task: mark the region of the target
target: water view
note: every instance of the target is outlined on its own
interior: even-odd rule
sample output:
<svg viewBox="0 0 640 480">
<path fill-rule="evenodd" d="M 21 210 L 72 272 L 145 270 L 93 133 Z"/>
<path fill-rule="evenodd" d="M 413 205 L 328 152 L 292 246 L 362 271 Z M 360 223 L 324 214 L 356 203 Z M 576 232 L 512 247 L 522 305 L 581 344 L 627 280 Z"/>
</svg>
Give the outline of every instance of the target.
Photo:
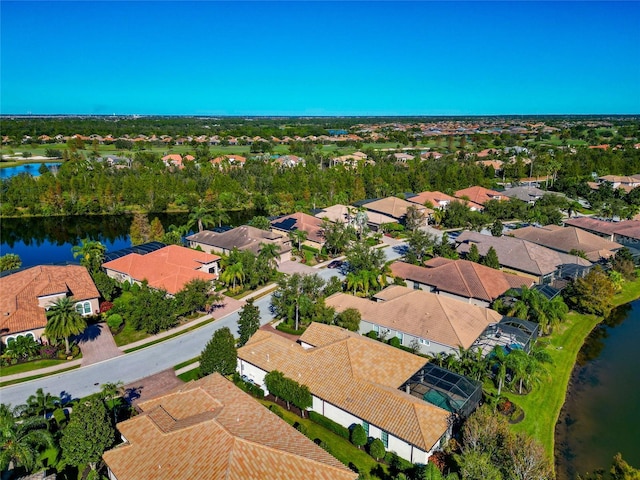
<svg viewBox="0 0 640 480">
<path fill-rule="evenodd" d="M 53 170 L 57 169 L 61 164 L 60 162 L 44 162 L 42 163 L 27 163 L 15 166 L 3 168 L 0 169 L 0 178 L 7 178 L 12 177 L 18 175 L 22 173 L 27 173 L 35 177 L 40 176 L 40 169 L 44 164 L 48 169 Z"/>
<path fill-rule="evenodd" d="M 578 362 L 573 372 L 571 385 L 556 430 L 556 459 L 558 480 L 573 480 L 576 474 L 599 469 L 608 469 L 615 454 L 621 452 L 625 460 L 632 465 L 640 465 L 640 374 L 636 360 L 640 335 L 640 300 L 615 310 L 603 325 L 596 328 L 588 338 L 580 352 Z"/>
</svg>

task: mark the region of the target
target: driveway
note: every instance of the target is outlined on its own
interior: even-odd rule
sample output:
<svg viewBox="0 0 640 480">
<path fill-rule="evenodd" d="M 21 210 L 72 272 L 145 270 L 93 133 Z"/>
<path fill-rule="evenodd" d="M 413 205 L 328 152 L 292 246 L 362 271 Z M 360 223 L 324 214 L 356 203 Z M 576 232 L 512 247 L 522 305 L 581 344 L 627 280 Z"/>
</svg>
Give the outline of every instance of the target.
<svg viewBox="0 0 640 480">
<path fill-rule="evenodd" d="M 82 352 L 83 356 L 81 366 L 89 365 L 122 355 L 124 353 L 117 347 L 109 328 L 105 323 L 102 322 L 97 324 L 89 325 L 85 331 L 80 335 L 75 337 Z"/>
<path fill-rule="evenodd" d="M 304 275 L 308 275 L 318 273 L 318 270 L 308 266 L 299 262 L 285 261 L 278 266 L 278 270 L 283 273 L 290 275 L 297 273 Z"/>
</svg>

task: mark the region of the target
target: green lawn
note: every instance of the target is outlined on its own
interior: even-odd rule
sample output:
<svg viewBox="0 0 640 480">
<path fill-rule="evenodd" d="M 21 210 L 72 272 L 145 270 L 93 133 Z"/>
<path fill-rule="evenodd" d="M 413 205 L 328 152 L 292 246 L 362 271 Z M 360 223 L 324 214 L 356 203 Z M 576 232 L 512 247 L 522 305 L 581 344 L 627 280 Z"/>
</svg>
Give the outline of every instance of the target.
<svg viewBox="0 0 640 480">
<path fill-rule="evenodd" d="M 7 386 L 16 384 L 45 377 L 51 375 L 63 373 L 75 369 L 80 368 L 80 365 L 76 365 L 65 369 L 59 370 L 53 373 L 46 375 L 36 375 L 12 381 L 0 382 L 0 388 Z"/>
<path fill-rule="evenodd" d="M 200 378 L 200 370 L 199 368 L 195 368 L 193 369 L 188 371 L 182 374 L 178 375 L 178 379 L 179 378 L 185 382 L 188 382 L 192 380 L 196 380 Z"/>
<path fill-rule="evenodd" d="M 67 360 L 49 359 L 45 359 L 4 367 L 0 371 L 0 378 L 3 377 L 26 372 L 40 369 L 58 365 L 63 364 L 68 362 Z"/>
<path fill-rule="evenodd" d="M 565 400 L 569 380 L 579 351 L 590 332 L 602 321 L 601 317 L 570 312 L 562 327 L 555 333 L 544 340 L 549 341 L 548 351 L 553 359 L 553 364 L 548 367 L 550 377 L 528 395 L 522 396 L 511 393 L 504 394 L 522 407 L 526 415 L 522 422 L 513 426 L 513 430 L 525 432 L 531 435 L 543 444 L 550 458 L 553 458 L 554 448 L 555 427 Z M 640 297 L 640 279 L 633 282 L 627 282 L 624 286 L 622 291 L 614 297 L 614 304 L 618 306 L 634 300 Z"/>
<path fill-rule="evenodd" d="M 121 331 L 114 336 L 115 341 L 117 346 L 121 346 L 136 342 L 150 336 L 144 331 L 138 331 L 133 328 L 129 323 L 125 322 L 125 325 Z"/>
<path fill-rule="evenodd" d="M 302 419 L 293 413 L 279 407 L 284 415 L 283 419 L 292 425 L 297 422 L 305 426 L 307 431 L 306 435 L 312 440 L 319 439 L 323 441 L 329 448 L 331 454 L 346 465 L 353 463 L 361 473 L 370 472 L 380 464 L 363 450 L 360 450 L 347 440 L 339 436 L 308 419 L 309 418 Z M 258 400 L 267 407 L 274 404 L 266 400 Z M 387 470 L 386 465 L 382 465 L 386 472 Z M 372 475 L 372 479 L 379 478 Z"/>
</svg>

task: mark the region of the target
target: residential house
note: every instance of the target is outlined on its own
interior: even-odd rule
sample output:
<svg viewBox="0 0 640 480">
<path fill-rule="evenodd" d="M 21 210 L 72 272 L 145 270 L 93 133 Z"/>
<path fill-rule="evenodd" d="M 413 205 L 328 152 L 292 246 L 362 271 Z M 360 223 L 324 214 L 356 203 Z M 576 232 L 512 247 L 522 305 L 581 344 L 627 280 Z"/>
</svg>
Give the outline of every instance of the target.
<svg viewBox="0 0 640 480">
<path fill-rule="evenodd" d="M 391 157 L 394 160 L 398 163 L 406 163 L 411 160 L 412 160 L 416 157 L 415 156 L 405 153 L 393 153 Z"/>
<path fill-rule="evenodd" d="M 422 153 L 420 156 L 422 160 L 427 160 L 432 159 L 436 160 L 442 157 L 443 155 L 444 154 L 434 151 L 430 151 L 428 152 Z"/>
<path fill-rule="evenodd" d="M 162 160 L 167 167 L 173 166 L 183 170 L 184 166 L 184 161 L 192 161 L 196 159 L 191 155 L 185 155 L 184 157 L 179 154 L 169 154 L 162 157 Z"/>
<path fill-rule="evenodd" d="M 276 163 L 283 167 L 294 167 L 298 165 L 304 165 L 305 161 L 304 159 L 295 155 L 287 154 L 289 155 L 282 155 L 275 159 L 275 163 Z"/>
<path fill-rule="evenodd" d="M 187 283 L 196 279 L 212 282 L 217 278 L 219 271 L 219 256 L 175 245 L 170 245 L 146 254 L 132 253 L 104 263 L 102 267 L 108 276 L 120 282 L 140 283 L 146 279 L 150 287 L 165 290 L 169 295 L 174 295 L 185 287 Z"/>
<path fill-rule="evenodd" d="M 543 227 L 539 227 L 531 226 L 514 230 L 510 232 L 512 236 L 532 242 L 560 252 L 568 253 L 574 251 L 584 252 L 586 258 L 593 262 L 597 262 L 603 259 L 607 259 L 614 255 L 616 251 L 623 247 L 622 245 L 603 238 L 583 230 L 573 227 L 563 227 L 556 225 L 548 225 Z"/>
<path fill-rule="evenodd" d="M 636 220 L 628 220 L 616 222 L 601 220 L 589 217 L 578 217 L 565 220 L 565 225 L 578 228 L 620 244 L 640 254 L 640 221 Z"/>
<path fill-rule="evenodd" d="M 314 216 L 322 220 L 327 219 L 332 222 L 336 223 L 353 224 L 355 223 L 356 216 L 359 212 L 357 208 L 355 207 L 338 204 L 323 209 Z M 398 223 L 398 219 L 372 211 L 367 211 L 362 213 L 367 216 L 367 226 L 372 230 L 377 231 L 382 224 Z"/>
<path fill-rule="evenodd" d="M 464 198 L 476 204 L 484 205 L 490 200 L 495 200 L 502 201 L 510 199 L 500 192 L 499 192 L 479 186 L 473 186 L 468 188 L 459 190 L 454 193 L 454 196 L 458 198 Z"/>
<path fill-rule="evenodd" d="M 401 262 L 394 262 L 390 267 L 393 276 L 405 280 L 410 288 L 420 289 L 466 302 L 478 306 L 489 307 L 493 301 L 512 288 L 531 287 L 535 282 L 532 278 L 509 274 L 480 264 L 465 260 L 454 260 L 442 258 L 434 258 L 426 263 L 424 267 Z"/>
<path fill-rule="evenodd" d="M 67 265 L 69 266 L 37 266 L 6 275 L 0 278 L 0 310 L 3 314 L 0 318 L 0 338 L 4 344 L 20 336 L 30 336 L 36 340 L 40 338 L 47 323 L 46 310 L 60 298 L 71 297 L 75 303 L 75 310 L 83 316 L 93 315 L 99 311 L 99 299 L 100 295 L 93 281 L 86 268 L 81 266 Z"/>
<path fill-rule="evenodd" d="M 271 229 L 275 232 L 281 232 L 287 236 L 296 230 L 301 230 L 307 233 L 306 239 L 303 244 L 320 250 L 325 242 L 322 227 L 322 220 L 313 216 L 300 212 L 278 218 L 271 221 Z"/>
<path fill-rule="evenodd" d="M 391 217 L 402 223 L 404 222 L 408 207 L 414 207 L 425 216 L 425 223 L 431 213 L 434 211 L 422 205 L 411 202 L 395 197 L 387 197 L 362 204 L 365 209 Z"/>
<path fill-rule="evenodd" d="M 627 192 L 627 193 L 640 185 L 640 175 L 625 176 L 613 175 L 607 175 L 598 178 L 598 182 L 596 184 L 588 183 L 593 189 L 597 189 L 601 185 L 606 182 L 611 183 L 614 189 L 621 189 Z"/>
<path fill-rule="evenodd" d="M 593 264 L 582 258 L 553 250 L 519 238 L 503 236 L 499 237 L 464 230 L 456 239 L 458 253 L 466 255 L 473 244 L 477 247 L 480 255 L 485 257 L 492 246 L 496 251 L 502 270 L 508 273 L 513 273 L 519 275 L 529 276 L 541 284 L 549 284 L 562 277 L 564 269 L 568 266 L 579 269 L 588 269 Z"/>
<path fill-rule="evenodd" d="M 397 337 L 403 346 L 417 346 L 420 353 L 431 355 L 439 353 L 456 353 L 460 347 L 467 350 L 489 325 L 499 322 L 502 317 L 498 312 L 442 295 L 438 295 L 423 290 L 394 285 L 386 288 L 374 296 L 372 300 L 343 293 L 334 294 L 326 299 L 326 305 L 335 308 L 339 313 L 351 307 L 361 312 L 360 333 L 364 334 L 373 331 L 386 338 Z"/>
<path fill-rule="evenodd" d="M 421 205 L 430 205 L 433 209 L 444 210 L 452 202 L 460 202 L 465 204 L 471 211 L 479 211 L 483 209 L 483 206 L 479 204 L 453 197 L 438 191 L 425 191 L 407 198 L 408 201 Z"/>
<path fill-rule="evenodd" d="M 211 159 L 211 163 L 215 166 L 221 168 L 226 165 L 233 167 L 243 167 L 246 161 L 246 158 L 240 155 L 233 154 L 225 155 Z"/>
<path fill-rule="evenodd" d="M 373 163 L 373 161 L 368 160 L 368 156 L 362 152 L 354 152 L 354 153 L 332 158 L 331 161 L 334 165 L 341 164 L 352 167 L 357 165 L 361 161 Z"/>
<path fill-rule="evenodd" d="M 247 250 L 257 255 L 261 250 L 263 244 L 274 244 L 279 248 L 280 256 L 279 263 L 285 261 L 290 260 L 291 248 L 291 242 L 288 237 L 276 232 L 262 230 L 248 225 L 244 225 L 224 232 L 217 232 L 206 230 L 191 235 L 186 237 L 189 247 L 194 248 L 200 247 L 204 252 L 229 255 L 234 248 L 241 250 Z"/>
<path fill-rule="evenodd" d="M 538 200 L 542 198 L 545 194 L 553 194 L 551 193 L 532 186 L 519 186 L 505 189 L 502 193 L 505 196 L 512 199 L 517 199 L 525 202 L 532 205 Z"/>
<path fill-rule="evenodd" d="M 274 478 L 283 479 L 354 480 L 358 475 L 218 373 L 214 374 L 176 388 L 169 393 L 137 404 L 142 413 L 116 425 L 124 442 L 103 454 L 110 480 L 193 479 L 255 479 Z"/>
<path fill-rule="evenodd" d="M 356 424 L 362 425 L 368 437 L 380 439 L 388 450 L 413 463 L 426 463 L 431 455 L 449 436 L 449 412 L 401 389 L 405 382 L 427 363 L 426 359 L 338 327 L 312 322 L 300 339 L 300 344 L 276 334 L 261 330 L 252 336 L 246 345 L 238 349 L 238 371 L 263 387 L 265 374 L 275 369 L 309 388 L 313 399 L 312 410 L 346 427 Z"/>
</svg>

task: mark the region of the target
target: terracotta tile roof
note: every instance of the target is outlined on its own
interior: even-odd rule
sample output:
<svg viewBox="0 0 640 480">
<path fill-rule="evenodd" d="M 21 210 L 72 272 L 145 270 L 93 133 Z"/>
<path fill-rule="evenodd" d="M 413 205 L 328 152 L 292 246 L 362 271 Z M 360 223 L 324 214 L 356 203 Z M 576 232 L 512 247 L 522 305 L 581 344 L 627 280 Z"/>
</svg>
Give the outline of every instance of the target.
<svg viewBox="0 0 640 480">
<path fill-rule="evenodd" d="M 494 199 L 505 200 L 509 199 L 502 193 L 479 186 L 473 186 L 468 188 L 457 191 L 454 195 L 459 198 L 466 197 L 472 202 L 483 205 L 488 201 Z"/>
<path fill-rule="evenodd" d="M 425 205 L 426 202 L 430 202 L 432 206 L 436 208 L 440 206 L 440 202 L 445 202 L 445 204 L 454 201 L 460 201 L 454 197 L 448 195 L 438 191 L 425 191 L 407 199 L 410 202 L 416 203 L 420 205 Z"/>
<path fill-rule="evenodd" d="M 47 323 L 45 309 L 38 305 L 38 298 L 49 295 L 62 294 L 72 297 L 77 301 L 94 299 L 101 297 L 85 267 L 69 265 L 70 266 L 37 266 L 0 278 L 0 334 L 5 335 L 45 327 Z"/>
<path fill-rule="evenodd" d="M 468 349 L 489 324 L 499 322 L 502 317 L 498 312 L 454 299 L 420 290 L 415 290 L 400 286 L 390 286 L 374 297 L 385 301 L 379 302 L 341 293 L 333 295 L 326 300 L 326 304 L 341 312 L 349 308 L 356 308 L 361 312 L 362 318 L 382 326 L 416 336 L 455 348 L 460 347 Z M 388 297 L 393 293 L 393 298 Z"/>
<path fill-rule="evenodd" d="M 576 264 L 582 266 L 590 266 L 591 262 L 576 256 L 562 253 L 528 241 L 513 237 L 495 237 L 475 232 L 465 231 L 460 234 L 456 240 L 459 244 L 456 251 L 467 254 L 472 244 L 476 244 L 480 255 L 485 256 L 491 246 L 496 250 L 501 266 L 513 269 L 538 276 L 550 274 L 556 271 L 561 264 Z"/>
<path fill-rule="evenodd" d="M 555 225 L 548 225 L 544 227 L 536 227 L 532 226 L 514 230 L 510 234 L 517 238 L 523 239 L 556 250 L 567 253 L 572 250 L 579 250 L 584 252 L 590 261 L 598 261 L 602 258 L 608 258 L 613 255 L 616 250 L 622 247 L 622 245 L 610 241 L 599 236 L 574 227 L 562 227 Z"/>
<path fill-rule="evenodd" d="M 138 281 L 147 280 L 150 287 L 164 290 L 173 295 L 183 289 L 186 284 L 195 279 L 202 279 L 206 281 L 211 281 L 215 279 L 216 275 L 197 270 L 206 264 L 220 260 L 219 256 L 206 253 L 175 245 L 170 245 L 153 252 L 143 255 L 133 253 L 102 264 L 103 268 L 123 273 Z"/>
<path fill-rule="evenodd" d="M 242 156 L 233 154 L 228 154 L 230 155 L 224 155 L 219 157 L 213 158 L 210 163 L 220 165 L 223 161 L 227 161 L 231 164 L 243 164 L 246 162 L 246 158 Z"/>
<path fill-rule="evenodd" d="M 312 344 L 320 338 L 320 345 L 314 348 L 306 349 L 290 340 L 259 330 L 245 346 L 238 350 L 238 357 L 266 371 L 279 370 L 288 377 L 308 386 L 312 394 L 426 451 L 430 450 L 446 432 L 448 412 L 399 390 L 400 386 L 426 363 L 425 359 L 357 334 L 331 326 L 313 322 L 301 337 L 300 341 Z M 343 333 L 333 333 L 328 330 L 339 330 Z M 335 338 L 334 342 L 327 343 L 331 338 Z"/>
<path fill-rule="evenodd" d="M 117 425 L 127 443 L 104 453 L 103 458 L 118 480 L 177 479 L 262 479 L 267 478 L 290 479 L 311 478 L 320 480 L 341 479 L 355 479 L 357 475 L 256 401 L 218 374 L 214 374 L 176 389 L 169 394 L 138 404 L 144 413 Z"/>
<path fill-rule="evenodd" d="M 529 287 L 534 283 L 532 279 L 510 274 L 466 260 L 454 260 L 443 265 L 430 268 L 422 267 L 402 262 L 397 262 L 391 265 L 391 271 L 394 276 L 414 281 L 434 287 L 438 290 L 465 297 L 491 302 L 511 288 L 519 288 L 525 285 Z"/>
<path fill-rule="evenodd" d="M 567 225 L 600 233 L 610 235 L 616 234 L 636 239 L 640 239 L 640 221 L 634 220 L 628 220 L 616 222 L 601 220 L 589 217 L 570 218 L 564 222 Z"/>
<path fill-rule="evenodd" d="M 278 233 L 262 230 L 248 225 L 244 225 L 221 233 L 205 230 L 186 237 L 186 240 L 204 244 L 227 250 L 233 250 L 234 247 L 240 250 L 248 250 L 254 253 L 259 253 L 261 243 L 274 243 L 280 247 L 280 253 L 290 251 L 289 239 L 285 239 Z M 286 247 L 283 243 L 287 243 Z"/>
<path fill-rule="evenodd" d="M 322 220 L 313 216 L 300 212 L 296 212 L 296 213 L 278 218 L 271 221 L 271 226 L 278 230 L 289 232 L 296 230 L 302 230 L 308 233 L 307 239 L 314 242 L 321 243 L 325 241 L 321 225 L 322 225 Z"/>
<path fill-rule="evenodd" d="M 432 213 L 433 210 L 396 197 L 388 197 L 364 204 L 363 207 L 368 210 L 372 210 L 379 213 L 390 216 L 397 219 L 401 219 L 405 216 L 408 207 L 417 207 L 419 211 L 426 213 Z"/>
</svg>

